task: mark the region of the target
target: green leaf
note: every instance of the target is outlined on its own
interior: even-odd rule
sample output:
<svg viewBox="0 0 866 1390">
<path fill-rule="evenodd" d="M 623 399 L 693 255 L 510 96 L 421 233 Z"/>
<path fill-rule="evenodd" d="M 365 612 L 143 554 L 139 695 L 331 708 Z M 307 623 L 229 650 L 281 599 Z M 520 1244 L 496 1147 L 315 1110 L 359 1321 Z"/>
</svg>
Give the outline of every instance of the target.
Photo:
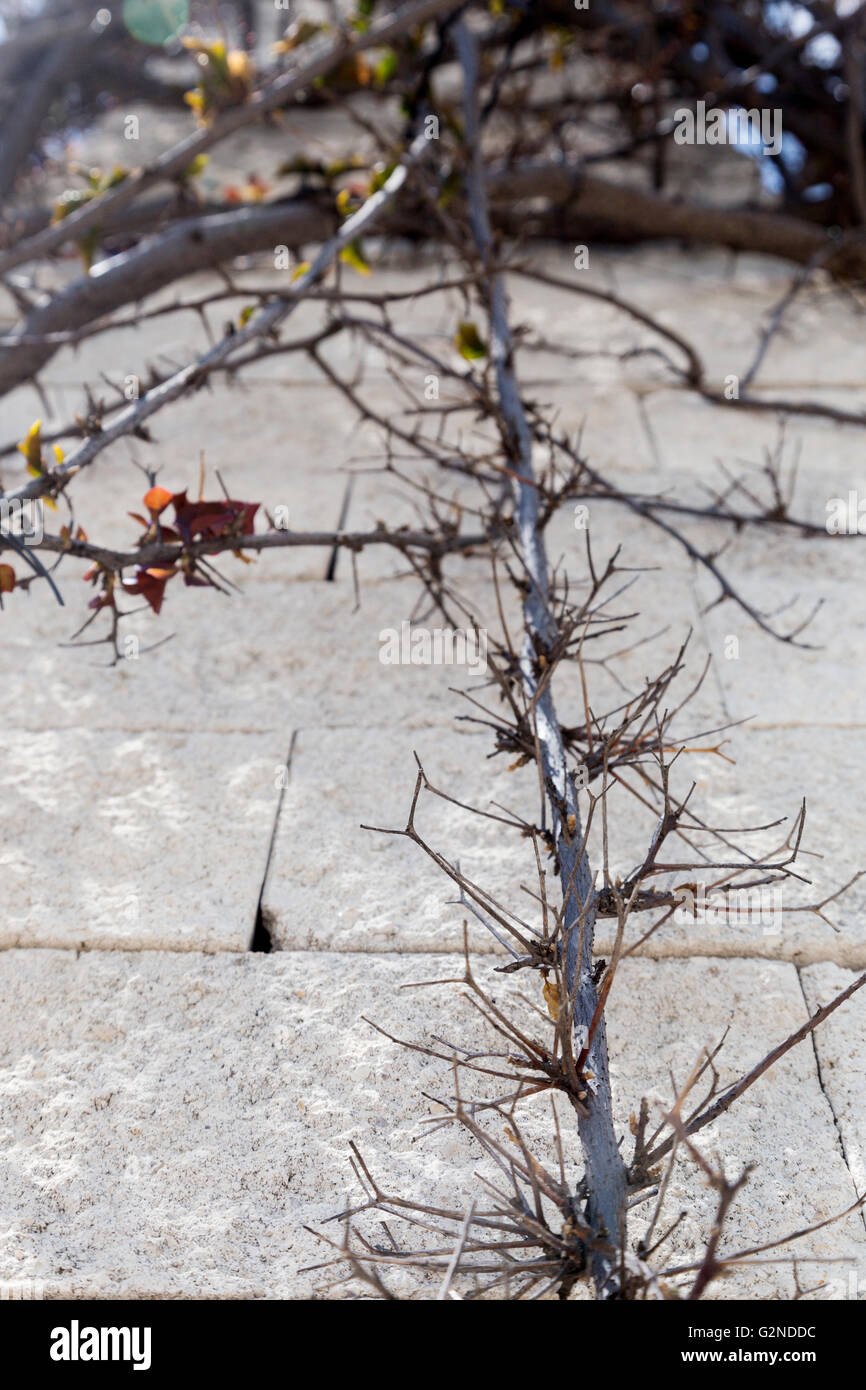
<svg viewBox="0 0 866 1390">
<path fill-rule="evenodd" d="M 461 356 L 468 360 L 472 360 L 486 357 L 488 352 L 487 347 L 479 335 L 476 325 L 470 321 L 460 321 L 454 340 L 454 345 Z"/>
<path fill-rule="evenodd" d="M 94 227 L 87 230 L 76 242 L 85 270 L 89 273 L 99 247 L 101 231 L 101 227 Z"/>
<path fill-rule="evenodd" d="M 374 75 L 377 85 L 384 86 L 397 71 L 399 66 L 399 58 L 397 52 L 391 48 L 386 48 L 374 65 Z"/>
</svg>

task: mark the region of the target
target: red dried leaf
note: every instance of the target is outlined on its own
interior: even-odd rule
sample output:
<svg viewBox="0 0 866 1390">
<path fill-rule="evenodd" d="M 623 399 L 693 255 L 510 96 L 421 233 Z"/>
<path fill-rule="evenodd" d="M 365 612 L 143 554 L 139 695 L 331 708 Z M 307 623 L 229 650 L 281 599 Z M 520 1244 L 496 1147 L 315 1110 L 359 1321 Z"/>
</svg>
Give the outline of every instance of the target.
<svg viewBox="0 0 866 1390">
<path fill-rule="evenodd" d="M 16 576 L 13 567 L 5 563 L 0 565 L 0 593 L 5 593 L 10 592 L 14 589 L 16 582 Z"/>
<path fill-rule="evenodd" d="M 123 579 L 123 587 L 125 592 L 142 596 L 156 615 L 160 612 L 163 601 L 165 587 L 168 581 L 176 572 L 174 568 L 162 569 L 154 567 L 146 569 L 137 569 L 135 575 L 132 579 Z"/>
<path fill-rule="evenodd" d="M 175 521 L 183 539 L 188 545 L 196 537 L 211 539 L 231 534 L 250 534 L 259 505 L 229 499 L 209 501 L 188 502 L 185 493 L 175 495 Z"/>
</svg>

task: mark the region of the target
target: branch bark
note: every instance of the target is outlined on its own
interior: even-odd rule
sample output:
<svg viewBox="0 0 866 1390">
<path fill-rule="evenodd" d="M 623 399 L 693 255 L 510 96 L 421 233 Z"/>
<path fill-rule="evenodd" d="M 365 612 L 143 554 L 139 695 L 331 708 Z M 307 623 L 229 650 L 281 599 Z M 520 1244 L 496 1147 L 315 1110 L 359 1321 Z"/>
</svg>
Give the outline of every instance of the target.
<svg viewBox="0 0 866 1390">
<path fill-rule="evenodd" d="M 59 467 L 50 474 L 42 474 L 13 495 L 17 499 L 35 498 L 51 493 L 86 466 L 115 440 L 133 432 L 159 410 L 205 380 L 210 373 L 232 359 L 242 347 L 267 337 L 293 312 L 308 290 L 315 285 L 336 260 L 344 248 L 375 225 L 403 188 L 410 168 L 429 150 L 429 143 L 423 134 L 416 137 L 403 160 L 397 165 L 383 186 L 369 197 L 360 209 L 346 220 L 332 238 L 322 246 L 308 268 L 291 286 L 291 296 L 274 301 L 262 308 L 246 326 L 228 335 L 207 352 L 179 370 L 120 413 L 109 427 L 88 439 Z M 98 275 L 78 284 L 88 289 L 99 281 Z"/>
<path fill-rule="evenodd" d="M 529 160 L 493 170 L 488 179 L 489 198 L 494 209 L 512 208 L 519 202 L 543 197 L 553 203 L 559 230 L 588 238 L 626 242 L 679 238 L 696 244 L 719 245 L 776 256 L 804 265 L 817 258 L 834 275 L 866 276 L 866 239 L 855 235 L 836 238 L 822 226 L 781 213 L 705 207 L 668 198 L 659 194 L 584 174 L 579 166 L 545 160 Z"/>
<path fill-rule="evenodd" d="M 60 85 L 83 61 L 105 26 L 95 19 L 92 26 L 79 26 L 79 32 L 68 38 L 51 42 L 44 52 L 32 77 L 11 92 L 4 122 L 3 139 L 0 145 L 0 201 L 5 200 L 11 191 L 26 157 L 34 145 Z"/>
<path fill-rule="evenodd" d="M 22 343 L 0 350 L 0 396 L 35 375 L 59 349 L 55 343 L 27 343 L 29 337 L 77 329 L 193 273 L 211 268 L 236 256 L 266 250 L 280 244 L 295 248 L 333 233 L 338 220 L 336 210 L 327 211 L 310 199 L 301 199 L 186 220 L 131 249 L 98 264 L 91 273 L 79 279 L 29 314 L 20 327 Z"/>
<path fill-rule="evenodd" d="M 539 694 L 538 655 L 553 649 L 558 629 L 551 608 L 546 550 L 539 522 L 539 501 L 532 460 L 532 439 L 515 375 L 506 290 L 502 274 L 489 272 L 494 252 L 487 203 L 477 107 L 478 46 L 464 20 L 455 27 L 455 41 L 463 70 L 466 141 L 470 163 L 466 182 L 470 224 L 487 275 L 491 348 L 502 417 L 504 441 L 516 480 L 517 538 L 528 582 L 524 605 L 525 641 L 519 662 L 525 693 L 534 710 L 536 730 L 555 843 L 563 901 L 566 985 L 574 1001 L 574 1026 L 579 1035 L 588 1034 L 599 1007 L 592 966 L 595 909 L 592 876 L 587 855 L 581 844 L 580 809 L 549 684 Z M 578 1123 L 586 1167 L 589 1219 L 595 1230 L 609 1241 L 614 1253 L 597 1249 L 592 1256 L 594 1280 L 599 1297 L 613 1297 L 618 1291 L 619 1253 L 625 1233 L 626 1175 L 614 1132 L 605 1027 L 602 1014 L 590 1039 L 586 1066 L 594 1078 L 592 1097 Z"/>
</svg>

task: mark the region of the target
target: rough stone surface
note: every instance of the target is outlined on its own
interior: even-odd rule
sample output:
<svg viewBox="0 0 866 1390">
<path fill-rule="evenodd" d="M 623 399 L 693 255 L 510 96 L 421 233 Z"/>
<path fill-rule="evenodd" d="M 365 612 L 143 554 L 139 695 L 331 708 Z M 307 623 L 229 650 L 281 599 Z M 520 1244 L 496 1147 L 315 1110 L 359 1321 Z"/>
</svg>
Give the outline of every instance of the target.
<svg viewBox="0 0 866 1390">
<path fill-rule="evenodd" d="M 866 1102 L 862 1056 L 864 1031 L 866 1024 L 866 987 L 862 987 L 834 1012 L 814 1035 L 816 1054 L 823 1086 L 834 1115 L 843 1152 L 858 1193 L 866 1193 Z M 811 1013 L 827 1003 L 854 984 L 859 975 L 827 962 L 801 970 L 803 991 Z M 866 1262 L 861 1251 L 857 1269 L 859 1284 L 855 1291 L 849 1290 L 847 1296 L 863 1297 L 866 1287 Z"/>
<path fill-rule="evenodd" d="M 487 739 L 441 727 L 408 732 L 397 725 L 385 728 L 302 731 L 292 763 L 291 782 L 284 799 L 263 908 L 276 943 L 283 949 L 394 950 L 449 950 L 459 947 L 462 920 L 473 921 L 468 908 L 458 904 L 458 888 L 418 845 L 403 836 L 377 834 L 360 828 L 364 824 L 402 830 L 407 824 L 417 773 L 416 752 L 431 783 L 463 803 L 499 816 L 531 804 L 532 781 L 528 768 L 510 773 L 486 766 Z M 521 882 L 538 891 L 532 843 L 498 819 L 480 819 L 451 803 L 422 791 L 415 818 L 417 834 L 434 850 L 492 897 L 534 925 L 539 915 L 532 900 L 519 892 Z M 473 923 L 472 943 L 486 951 L 496 947 L 495 939 Z M 330 904 L 323 913 L 323 896 Z"/>
<path fill-rule="evenodd" d="M 410 619 L 430 624 L 400 556 L 373 550 L 358 557 L 359 609 L 347 554 L 326 583 L 327 549 L 221 562 L 240 597 L 169 588 L 162 615 L 136 618 L 140 656 L 106 669 L 107 648 L 61 648 L 88 614 L 79 567 L 61 567 L 62 610 L 41 587 L 11 596 L 0 619 L 4 692 L 0 941 L 3 1035 L 2 1278 L 43 1280 L 48 1296 L 334 1298 L 352 1291 L 304 1268 L 328 1256 L 306 1230 L 358 1195 L 347 1159 L 352 1138 L 388 1184 L 414 1195 L 466 1205 L 479 1152 L 449 1129 L 418 1141 L 418 1126 L 450 1083 L 443 1064 L 400 1049 L 361 1021 L 366 1014 L 400 1037 L 490 1043 L 454 989 L 407 991 L 402 984 L 460 973 L 461 908 L 449 883 L 416 845 L 360 831 L 360 823 L 404 826 L 419 753 L 433 783 L 468 803 L 537 816 L 537 786 L 492 751 L 491 731 L 453 717 L 473 711 L 451 691 L 484 685 L 455 668 L 382 665 L 379 634 Z M 621 545 L 625 589 L 613 608 L 639 615 L 616 673 L 589 663 L 594 715 L 632 699 L 693 631 L 677 700 L 712 656 L 709 673 L 679 727 L 693 735 L 674 777 L 709 822 L 733 827 L 788 818 L 753 844 L 763 852 L 781 843 L 804 796 L 808 811 L 802 865 L 814 884 L 786 893 L 782 915 L 756 924 L 673 921 L 622 964 L 608 1022 L 620 1130 L 646 1092 L 658 1107 L 730 1023 L 719 1066 L 726 1085 L 866 966 L 864 880 L 819 917 L 793 910 L 831 893 L 861 868 L 862 594 L 866 551 L 856 538 L 743 533 L 723 560 L 746 599 L 786 630 L 823 599 L 803 650 L 763 637 L 730 602 L 715 608 L 716 586 L 671 537 L 608 502 L 589 503 L 589 534 L 597 564 Z M 822 528 L 830 501 L 862 486 L 862 431 L 804 415 L 790 418 L 711 404 L 676 387 L 673 370 L 648 348 L 677 351 L 606 304 L 511 277 L 515 320 L 529 326 L 517 362 L 532 399 L 552 406 L 593 467 L 674 505 L 700 504 L 745 462 L 757 487 L 774 452 L 794 490 L 794 512 Z M 382 472 L 381 431 L 364 427 L 303 356 L 258 363 L 235 391 L 199 392 L 153 420 L 154 444 L 119 442 L 75 482 L 76 517 L 93 539 L 132 545 L 146 466 L 168 487 L 197 489 L 200 450 L 236 496 L 287 509 L 294 529 L 335 529 L 351 471 L 356 472 L 346 525 L 416 524 L 409 490 Z M 863 1187 L 862 992 L 774 1068 L 701 1143 L 731 1166 L 758 1163 L 732 1214 L 726 1249 L 742 1249 L 840 1212 Z M 790 283 L 790 266 L 763 258 L 663 247 L 594 254 L 584 284 L 613 289 L 699 343 L 711 388 L 747 373 L 767 317 Z M 861 411 L 866 354 L 859 311 L 817 283 L 793 304 L 752 389 Z M 20 439 L 37 415 L 53 429 L 82 409 L 81 383 L 183 361 L 206 344 L 197 319 L 162 319 L 58 353 L 42 376 L 46 402 L 27 386 L 3 401 L 2 443 Z M 538 917 L 530 843 L 497 821 L 468 818 L 456 805 L 425 797 L 417 823 L 432 845 L 533 923 Z M 866 1248 L 863 1220 L 856 1214 L 807 1238 L 800 1278 L 820 1296 L 848 1297 Z M 386 380 L 381 354 L 345 337 L 325 345 L 327 360 L 393 418 L 424 379 Z M 688 1264 L 712 1218 L 712 1198 L 692 1163 L 677 1162 L 668 1212 L 689 1211 L 671 1243 L 670 1264 Z M 611 864 L 626 871 L 643 857 L 656 817 L 619 789 L 611 797 Z M 468 369 L 449 345 L 461 300 L 413 304 L 411 327 L 455 371 Z M 586 535 L 567 506 L 550 525 L 550 555 L 576 585 L 585 581 Z M 791 1269 L 782 1263 L 739 1270 L 713 1296 L 790 1297 Z M 480 561 L 446 562 L 480 621 L 493 627 L 493 589 Z M 417 282 L 417 253 L 376 267 L 375 287 L 404 289 Z M 501 949 L 469 918 L 480 970 L 503 993 L 518 983 L 491 973 Z M 577 674 L 564 671 L 556 695 L 566 723 L 587 717 Z M 551 1129 L 542 1104 L 530 1104 L 526 1131 L 547 1158 Z M 263 883 L 262 911 L 277 950 L 247 953 Z M 682 515 L 693 544 L 716 548 L 728 535 Z M 237 271 L 239 284 L 273 283 L 267 259 Z M 0 459 L 4 488 L 24 478 L 20 454 Z M 215 333 L 248 302 L 242 295 L 213 311 Z M 575 276 L 569 254 L 544 253 L 555 274 Z M 252 151 L 242 138 L 227 154 L 246 173 Z M 308 333 L 322 315 L 305 307 L 290 332 Z M 291 773 L 280 802 L 279 769 L 295 736 Z M 298 113 L 297 132 L 320 131 L 320 113 Z M 436 487 L 458 503 L 465 489 L 440 477 Z M 610 955 L 610 921 L 599 924 L 597 949 Z"/>
<path fill-rule="evenodd" d="M 0 947 L 33 947 L 243 950 L 251 940 L 278 794 L 278 770 L 286 755 L 271 734 L 223 735 L 58 731 L 2 736 L 0 785 L 6 823 L 0 855 L 3 877 L 3 907 L 0 922 Z"/>
<path fill-rule="evenodd" d="M 460 974 L 459 957 L 288 953 L 265 956 L 20 950 L 0 954 L 3 1018 L 2 1127 L 4 1154 L 0 1256 L 3 1279 L 41 1281 L 48 1297 L 332 1297 L 352 1290 L 330 1287 L 335 1271 L 305 1271 L 330 1255 L 303 1226 L 318 1225 L 360 1194 L 348 1164 L 351 1139 L 387 1190 L 463 1209 L 475 1190 L 478 1151 L 473 1142 L 447 1127 L 419 1138 L 419 1125 L 438 1111 L 424 1096 L 449 1091 L 448 1064 L 400 1048 L 363 1021 L 371 1018 L 396 1036 L 429 1043 L 431 1035 L 483 1045 L 485 1030 L 453 985 L 415 991 L 401 985 Z M 718 1064 L 724 1085 L 806 1016 L 794 968 L 776 963 L 638 961 L 625 963 L 610 1009 L 618 1124 L 623 1128 L 644 1092 L 655 1105 L 670 1103 L 669 1069 L 681 1083 L 699 1054 L 733 1024 Z M 808 1046 L 780 1062 L 702 1142 L 708 1156 L 717 1149 L 732 1172 L 756 1158 L 761 1164 L 734 1209 L 724 1247 L 732 1253 L 832 1215 L 853 1200 L 851 1181 Z M 690 1211 L 669 1249 L 670 1268 L 691 1261 L 712 1217 L 713 1197 L 691 1162 L 676 1167 L 667 1212 Z M 838 1273 L 828 1256 L 863 1254 L 863 1227 L 856 1217 L 800 1242 L 810 1284 Z M 717 1287 L 717 1296 L 785 1297 L 792 1287 L 788 1265 L 738 1270 Z M 543 1161 L 551 1161 L 545 1100 L 528 1105 L 525 1133 Z M 569 1172 L 576 1178 L 574 1126 L 562 1115 Z M 501 1001 L 519 987 L 492 976 L 493 993 Z M 414 1296 L 430 1296 L 431 1285 L 420 1283 Z"/>
</svg>

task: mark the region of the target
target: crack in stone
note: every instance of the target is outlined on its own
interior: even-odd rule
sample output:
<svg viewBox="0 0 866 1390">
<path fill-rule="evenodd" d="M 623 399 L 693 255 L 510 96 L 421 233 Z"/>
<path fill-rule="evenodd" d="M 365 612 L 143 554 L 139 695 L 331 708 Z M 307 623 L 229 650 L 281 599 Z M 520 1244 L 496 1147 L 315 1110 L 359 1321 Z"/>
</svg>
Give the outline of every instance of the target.
<svg viewBox="0 0 866 1390">
<path fill-rule="evenodd" d="M 817 1030 L 813 1029 L 810 1035 L 815 1062 L 818 1082 L 836 1129 L 839 1147 L 846 1168 L 850 1176 L 855 1195 L 859 1195 L 856 1180 L 848 1158 L 843 1131 L 832 1100 L 824 1082 L 817 1042 Z M 802 977 L 801 967 L 795 966 L 796 972 L 807 1013 L 812 1016 Z M 862 1205 L 859 1211 L 862 1224 L 866 1230 L 866 1211 Z"/>
<path fill-rule="evenodd" d="M 354 474 L 349 474 L 342 500 L 337 526 L 338 533 L 344 531 L 347 523 L 354 483 Z M 336 573 L 340 550 L 340 546 L 335 544 L 332 549 L 324 577 L 326 582 L 334 582 L 336 578 Z"/>
<path fill-rule="evenodd" d="M 273 937 L 263 909 L 263 900 L 273 855 L 285 793 L 290 778 L 293 758 L 298 732 L 296 728 L 292 733 L 285 762 L 286 778 L 280 787 L 257 904 L 254 927 L 249 949 L 253 952 L 262 953 L 270 953 L 273 949 Z"/>
</svg>

